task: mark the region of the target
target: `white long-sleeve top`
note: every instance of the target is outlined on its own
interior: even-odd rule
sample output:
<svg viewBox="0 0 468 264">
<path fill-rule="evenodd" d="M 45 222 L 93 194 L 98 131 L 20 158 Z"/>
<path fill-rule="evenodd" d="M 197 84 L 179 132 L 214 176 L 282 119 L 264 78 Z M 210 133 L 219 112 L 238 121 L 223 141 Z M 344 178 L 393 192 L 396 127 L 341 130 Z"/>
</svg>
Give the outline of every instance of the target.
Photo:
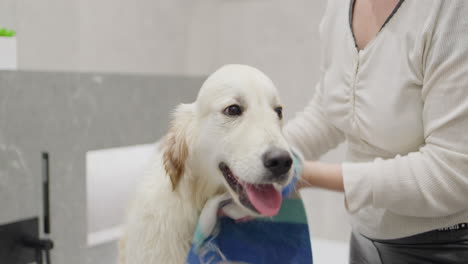
<svg viewBox="0 0 468 264">
<path fill-rule="evenodd" d="M 315 159 L 344 140 L 347 142 L 347 162 L 343 164 L 343 172 L 346 206 L 351 218 L 351 223 L 354 230 L 372 238 L 385 239 L 398 238 L 460 223 L 468 222 L 468 0 L 406 0 L 373 40 L 361 52 L 356 48 L 350 24 L 350 0 L 329 0 L 325 14 L 320 26 L 322 59 L 321 63 L 322 77 L 316 88 L 316 93 L 307 107 L 285 126 L 285 137 L 309 159 Z"/>
</svg>

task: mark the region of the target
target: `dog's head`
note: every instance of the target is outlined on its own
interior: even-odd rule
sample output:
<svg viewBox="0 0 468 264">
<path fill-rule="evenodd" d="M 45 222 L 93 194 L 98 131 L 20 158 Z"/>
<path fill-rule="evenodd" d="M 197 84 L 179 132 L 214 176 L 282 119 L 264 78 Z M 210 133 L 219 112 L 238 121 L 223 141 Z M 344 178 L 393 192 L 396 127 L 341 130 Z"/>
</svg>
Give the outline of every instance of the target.
<svg viewBox="0 0 468 264">
<path fill-rule="evenodd" d="M 166 142 L 166 148 L 164 153 L 165 167 L 175 189 L 186 169 L 190 169 L 192 177 L 198 177 L 204 184 L 226 188 L 238 204 L 253 214 L 271 216 L 277 213 L 281 204 L 281 189 L 290 181 L 292 173 L 292 159 L 287 142 L 282 134 L 282 108 L 276 88 L 270 79 L 258 70 L 248 66 L 238 65 L 229 65 L 223 67 L 210 76 L 203 85 L 195 103 L 181 105 L 176 111 L 175 117 Z"/>
</svg>

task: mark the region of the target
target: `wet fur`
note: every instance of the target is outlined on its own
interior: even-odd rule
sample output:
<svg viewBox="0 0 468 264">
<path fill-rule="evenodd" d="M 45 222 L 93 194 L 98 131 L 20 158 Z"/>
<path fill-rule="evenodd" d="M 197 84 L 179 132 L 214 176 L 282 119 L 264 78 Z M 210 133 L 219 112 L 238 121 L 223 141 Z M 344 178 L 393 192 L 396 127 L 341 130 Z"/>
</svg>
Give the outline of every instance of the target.
<svg viewBox="0 0 468 264">
<path fill-rule="evenodd" d="M 249 182 L 259 182 L 266 171 L 260 157 L 268 147 L 277 146 L 288 149 L 281 132 L 281 123 L 273 109 L 279 102 L 276 89 L 270 80 L 259 71 L 248 66 L 232 65 L 223 68 L 208 79 L 203 86 L 195 103 L 181 105 L 177 107 L 168 133 L 158 146 L 132 203 L 127 214 L 124 235 L 119 244 L 119 264 L 177 264 L 184 263 L 191 244 L 192 238 L 199 215 L 206 201 L 217 194 L 227 192 L 226 185 L 217 165 L 220 160 L 227 161 L 242 180 Z M 244 123 L 233 121 L 232 117 L 223 116 L 222 109 L 217 108 L 220 101 L 239 97 L 239 93 L 244 96 L 244 101 L 250 100 L 250 115 L 245 115 Z"/>
</svg>

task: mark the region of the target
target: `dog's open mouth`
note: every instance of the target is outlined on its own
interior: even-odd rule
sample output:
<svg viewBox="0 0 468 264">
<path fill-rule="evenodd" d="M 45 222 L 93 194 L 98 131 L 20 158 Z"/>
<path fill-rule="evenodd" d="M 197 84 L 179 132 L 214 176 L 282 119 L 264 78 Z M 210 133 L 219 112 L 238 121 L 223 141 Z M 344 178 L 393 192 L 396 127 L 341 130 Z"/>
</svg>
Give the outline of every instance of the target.
<svg viewBox="0 0 468 264">
<path fill-rule="evenodd" d="M 223 161 L 218 165 L 221 171 L 230 188 L 239 195 L 239 200 L 242 204 L 255 212 L 265 216 L 273 216 L 278 213 L 282 202 L 282 194 L 271 184 L 252 184 L 242 181 L 234 175 L 228 166 Z"/>
</svg>

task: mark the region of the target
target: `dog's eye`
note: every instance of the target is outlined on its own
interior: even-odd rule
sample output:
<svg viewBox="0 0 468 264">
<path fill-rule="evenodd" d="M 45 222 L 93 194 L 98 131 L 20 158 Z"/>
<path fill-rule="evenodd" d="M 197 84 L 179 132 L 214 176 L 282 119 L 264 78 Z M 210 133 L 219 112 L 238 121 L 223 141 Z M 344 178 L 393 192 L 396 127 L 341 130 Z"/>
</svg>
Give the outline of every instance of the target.
<svg viewBox="0 0 468 264">
<path fill-rule="evenodd" d="M 238 105 L 230 105 L 232 106 L 228 106 L 224 111 L 224 114 L 231 116 L 238 116 L 242 114 L 242 110 L 240 106 Z"/>
<path fill-rule="evenodd" d="M 282 119 L 283 116 L 282 111 L 283 110 L 281 106 L 280 106 L 278 107 L 277 107 L 274 109 L 275 111 L 278 115 L 279 119 Z"/>
</svg>

